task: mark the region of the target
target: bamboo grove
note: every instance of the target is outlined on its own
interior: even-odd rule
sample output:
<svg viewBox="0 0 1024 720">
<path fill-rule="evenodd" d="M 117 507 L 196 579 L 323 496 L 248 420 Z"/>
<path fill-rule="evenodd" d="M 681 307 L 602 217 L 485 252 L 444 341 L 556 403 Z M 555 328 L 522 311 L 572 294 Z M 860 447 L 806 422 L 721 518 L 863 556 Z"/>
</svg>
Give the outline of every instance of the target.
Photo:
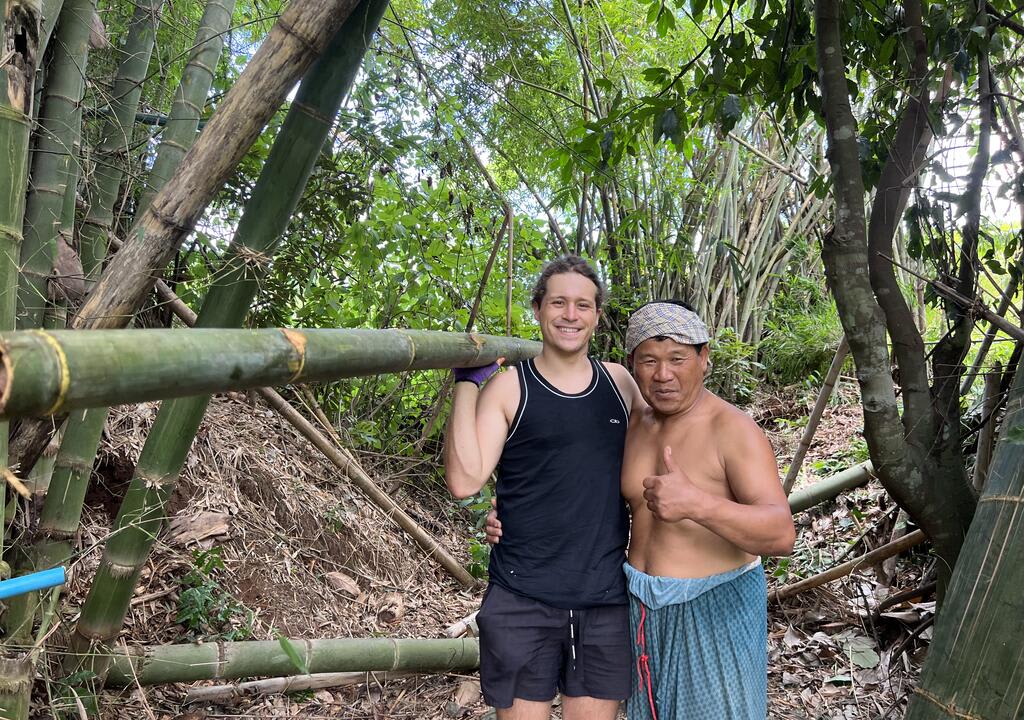
<svg viewBox="0 0 1024 720">
<path fill-rule="evenodd" d="M 476 582 L 340 448 L 270 387 L 320 380 L 318 401 L 346 419 L 353 443 L 386 435 L 410 454 L 434 454 L 448 386 L 427 370 L 533 355 L 538 346 L 511 336 L 531 336 L 527 287 L 545 258 L 571 251 L 596 260 L 612 292 L 595 350 L 619 361 L 628 310 L 654 297 L 687 297 L 715 330 L 713 386 L 730 400 L 747 400 L 758 384 L 836 381 L 849 347 L 863 405 L 870 462 L 853 468 L 857 484 L 872 472 L 932 542 L 944 601 L 934 648 L 906 717 L 1009 717 L 1024 699 L 1024 673 L 1006 654 L 1024 642 L 1024 617 L 1013 592 L 1024 555 L 1015 520 L 1020 501 L 1020 301 L 1023 140 L 1019 118 L 1022 27 L 1010 2 L 792 3 L 779 0 L 503 3 L 336 0 L 164 2 L 160 0 L 0 0 L 0 462 L 35 493 L 28 501 L 0 483 L 6 508 L 0 572 L 4 577 L 77 562 L 87 551 L 101 556 L 78 619 L 70 623 L 57 591 L 19 596 L 3 607 L 0 718 L 28 718 L 36 676 L 60 679 L 53 713 L 99 713 L 103 683 L 186 681 L 174 664 L 202 666 L 206 655 L 181 648 L 117 649 L 137 586 L 213 393 L 256 388 L 461 586 Z M 222 678 L 297 672 L 316 660 L 325 671 L 471 669 L 477 648 L 461 641 L 402 654 L 382 641 L 308 641 L 299 651 L 285 639 L 230 647 Z M 108 535 L 99 549 L 76 542 L 110 405 L 163 400 Z M 999 195 L 1006 217 L 985 217 L 985 195 Z M 995 626 L 1007 641 L 1000 652 L 985 652 Z M 352 664 L 352 654 L 378 656 L 372 667 Z"/>
</svg>

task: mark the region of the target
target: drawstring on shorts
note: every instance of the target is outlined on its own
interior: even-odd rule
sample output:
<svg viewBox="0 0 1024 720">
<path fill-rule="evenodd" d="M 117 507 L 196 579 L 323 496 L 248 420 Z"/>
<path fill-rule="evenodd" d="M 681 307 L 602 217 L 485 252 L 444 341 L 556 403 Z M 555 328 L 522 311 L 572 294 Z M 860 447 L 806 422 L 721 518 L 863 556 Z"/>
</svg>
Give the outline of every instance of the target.
<svg viewBox="0 0 1024 720">
<path fill-rule="evenodd" d="M 646 617 L 646 609 L 643 603 L 640 602 L 640 617 L 636 642 L 637 642 L 640 652 L 637 663 L 641 689 L 642 691 L 646 682 L 646 690 L 650 705 L 652 720 L 657 720 L 657 714 L 653 694 L 652 681 L 649 663 L 649 657 L 646 651 L 646 641 L 644 629 Z"/>
</svg>

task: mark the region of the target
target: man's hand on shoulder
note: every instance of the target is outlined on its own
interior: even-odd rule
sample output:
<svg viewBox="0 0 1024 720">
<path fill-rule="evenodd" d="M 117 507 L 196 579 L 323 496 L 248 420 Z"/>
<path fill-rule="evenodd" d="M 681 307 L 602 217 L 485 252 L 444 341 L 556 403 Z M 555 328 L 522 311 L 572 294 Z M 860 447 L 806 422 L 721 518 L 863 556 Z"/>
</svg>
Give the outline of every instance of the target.
<svg viewBox="0 0 1024 720">
<path fill-rule="evenodd" d="M 496 373 L 497 373 L 504 358 L 500 358 L 499 360 L 483 366 L 464 368 L 455 368 L 452 370 L 454 382 L 456 383 L 465 382 L 474 384 L 479 388 Z"/>
<path fill-rule="evenodd" d="M 643 481 L 644 490 L 643 494 L 648 507 L 657 519 L 664 522 L 676 522 L 687 519 L 695 519 L 699 517 L 701 508 L 707 498 L 707 493 L 697 488 L 687 475 L 674 461 L 671 447 L 665 446 L 663 453 L 663 459 L 666 470 L 664 474 L 645 477 Z"/>
</svg>

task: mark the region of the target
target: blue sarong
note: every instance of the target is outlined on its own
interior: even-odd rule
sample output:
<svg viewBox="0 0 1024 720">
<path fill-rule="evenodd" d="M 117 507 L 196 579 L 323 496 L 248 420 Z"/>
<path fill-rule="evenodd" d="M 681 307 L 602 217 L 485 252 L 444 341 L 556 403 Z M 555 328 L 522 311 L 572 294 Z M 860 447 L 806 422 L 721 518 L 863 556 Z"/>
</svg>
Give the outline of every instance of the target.
<svg viewBox="0 0 1024 720">
<path fill-rule="evenodd" d="M 627 705 L 627 720 L 693 720 L 764 720 L 767 716 L 767 637 L 766 582 L 759 560 L 740 568 L 703 578 L 682 579 L 650 576 L 625 563 L 630 599 L 630 619 L 637 663 L 634 669 L 634 692 Z"/>
</svg>

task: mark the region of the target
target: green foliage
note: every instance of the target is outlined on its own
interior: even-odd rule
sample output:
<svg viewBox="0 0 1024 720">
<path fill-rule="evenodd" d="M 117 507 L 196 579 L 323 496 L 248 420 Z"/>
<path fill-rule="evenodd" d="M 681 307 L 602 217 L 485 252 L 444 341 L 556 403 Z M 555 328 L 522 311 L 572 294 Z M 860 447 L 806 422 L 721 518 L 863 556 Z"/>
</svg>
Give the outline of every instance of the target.
<svg viewBox="0 0 1024 720">
<path fill-rule="evenodd" d="M 707 386 L 715 393 L 730 402 L 745 404 L 751 400 L 758 385 L 758 378 L 764 367 L 756 361 L 757 346 L 743 342 L 730 327 L 720 331 L 712 343 L 710 352 L 711 371 Z"/>
<path fill-rule="evenodd" d="M 776 296 L 769 316 L 766 320 L 764 335 L 758 347 L 760 360 L 767 370 L 767 377 L 776 384 L 785 385 L 801 383 L 811 379 L 817 383 L 826 373 L 834 356 L 843 332 L 835 305 L 816 282 L 801 278 L 789 278 Z"/>
<path fill-rule="evenodd" d="M 468 542 L 470 557 L 470 562 L 467 569 L 475 577 L 483 579 L 487 577 L 487 573 L 490 554 L 490 546 L 486 543 L 485 534 L 483 530 L 487 516 L 493 507 L 494 489 L 492 485 L 487 483 L 478 495 L 459 501 L 459 505 L 470 512 L 473 522 L 474 531 Z"/>
<path fill-rule="evenodd" d="M 252 611 L 226 593 L 217 577 L 225 568 L 219 546 L 209 550 L 193 552 L 193 566 L 181 581 L 182 590 L 179 594 L 178 605 L 175 621 L 184 626 L 188 638 L 199 640 L 244 640 L 252 637 L 255 618 Z"/>
</svg>

